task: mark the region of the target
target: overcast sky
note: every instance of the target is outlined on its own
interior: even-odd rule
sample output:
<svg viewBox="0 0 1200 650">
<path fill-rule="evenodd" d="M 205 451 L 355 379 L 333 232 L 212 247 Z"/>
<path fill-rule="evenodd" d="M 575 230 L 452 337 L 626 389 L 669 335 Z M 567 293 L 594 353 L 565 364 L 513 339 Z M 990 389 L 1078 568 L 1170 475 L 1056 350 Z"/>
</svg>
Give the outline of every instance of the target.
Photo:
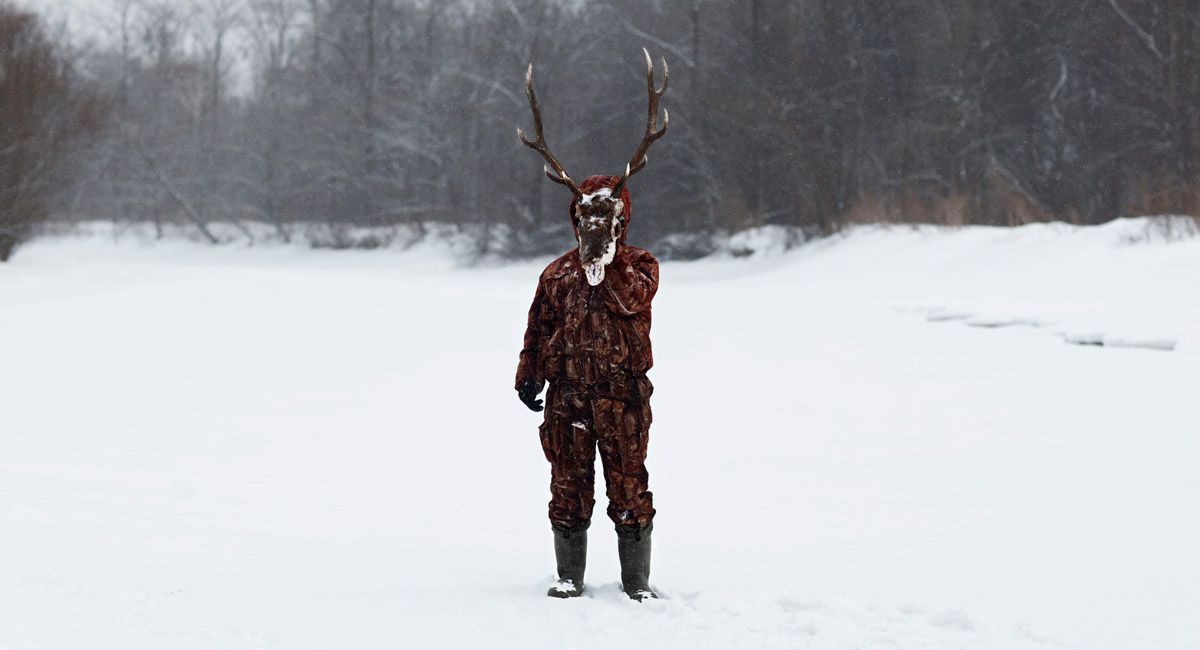
<svg viewBox="0 0 1200 650">
<path fill-rule="evenodd" d="M 111 0 L 15 0 L 15 4 L 36 10 L 48 18 L 52 24 L 61 24 L 64 20 L 75 39 L 103 39 L 106 33 L 111 33 L 115 24 L 115 3 Z"/>
</svg>

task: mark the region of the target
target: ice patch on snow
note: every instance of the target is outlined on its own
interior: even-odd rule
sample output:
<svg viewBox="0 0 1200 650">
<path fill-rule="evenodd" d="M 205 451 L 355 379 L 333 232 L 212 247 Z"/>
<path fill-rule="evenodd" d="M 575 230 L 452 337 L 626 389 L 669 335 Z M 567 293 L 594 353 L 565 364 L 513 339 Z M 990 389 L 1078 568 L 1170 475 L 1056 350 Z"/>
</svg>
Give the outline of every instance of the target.
<svg viewBox="0 0 1200 650">
<path fill-rule="evenodd" d="M 1173 351 L 1178 343 L 1173 339 L 1136 339 L 1117 337 L 1105 337 L 1104 342 L 1104 346 L 1108 347 L 1123 348 L 1136 348 L 1167 351 Z"/>
<path fill-rule="evenodd" d="M 974 312 L 940 307 L 909 307 L 900 306 L 892 308 L 901 313 L 923 313 L 927 322 L 941 322 L 960 321 L 970 327 L 983 329 L 1028 328 L 1034 330 L 1046 327 L 1053 321 L 1035 318 L 994 315 L 978 315 Z M 1074 345 L 1119 348 L 1128 348 L 1170 351 L 1175 349 L 1178 342 L 1175 338 L 1120 335 L 1109 335 L 1102 331 L 1074 330 L 1057 329 L 1047 334 L 1061 338 L 1064 342 Z"/>
<path fill-rule="evenodd" d="M 1177 340 L 1165 338 L 1134 338 L 1118 336 L 1109 336 L 1104 333 L 1092 332 L 1088 333 L 1064 333 L 1063 338 L 1066 343 L 1077 345 L 1118 348 L 1129 348 L 1168 351 L 1173 351 L 1177 344 Z"/>
<path fill-rule="evenodd" d="M 964 321 L 975 315 L 970 312 L 947 310 L 937 310 L 927 314 L 926 320 L 930 322 Z"/>
<path fill-rule="evenodd" d="M 1024 318 L 1015 318 L 984 316 L 976 316 L 966 319 L 965 324 L 972 327 L 987 328 L 1020 327 L 1040 328 L 1046 324 L 1036 319 Z"/>
<path fill-rule="evenodd" d="M 1079 333 L 1064 333 L 1063 338 L 1066 343 L 1085 346 L 1104 346 L 1104 334 L 1101 332 L 1081 332 Z"/>
</svg>

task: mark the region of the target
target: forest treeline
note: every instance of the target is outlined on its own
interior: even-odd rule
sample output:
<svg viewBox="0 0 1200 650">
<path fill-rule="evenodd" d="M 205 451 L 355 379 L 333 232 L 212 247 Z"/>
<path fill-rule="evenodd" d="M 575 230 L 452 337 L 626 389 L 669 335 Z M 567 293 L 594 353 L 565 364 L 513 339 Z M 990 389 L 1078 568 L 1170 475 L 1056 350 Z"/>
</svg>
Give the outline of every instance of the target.
<svg viewBox="0 0 1200 650">
<path fill-rule="evenodd" d="M 28 236 L 27 221 L 47 217 L 181 224 L 212 240 L 211 222 L 270 223 L 280 238 L 301 237 L 312 224 L 334 233 L 354 227 L 448 223 L 475 235 L 481 252 L 523 256 L 559 249 L 569 240 L 566 191 L 541 175 L 541 158 L 518 143 L 515 128 L 532 126 L 522 84 L 526 65 L 533 61 L 549 145 L 573 177 L 622 171 L 647 121 L 643 47 L 670 64 L 670 130 L 632 184 L 636 215 L 630 238 L 672 257 L 704 254 L 716 233 L 775 223 L 805 234 L 830 233 L 848 223 L 876 221 L 1013 225 L 1049 219 L 1092 224 L 1135 214 L 1200 214 L 1200 4 L 1192 0 L 496 0 L 112 0 L 115 12 L 97 42 L 69 45 L 10 5 L 0 15 L 0 239 Z M 37 59 L 45 69 L 25 74 L 21 62 Z"/>
</svg>

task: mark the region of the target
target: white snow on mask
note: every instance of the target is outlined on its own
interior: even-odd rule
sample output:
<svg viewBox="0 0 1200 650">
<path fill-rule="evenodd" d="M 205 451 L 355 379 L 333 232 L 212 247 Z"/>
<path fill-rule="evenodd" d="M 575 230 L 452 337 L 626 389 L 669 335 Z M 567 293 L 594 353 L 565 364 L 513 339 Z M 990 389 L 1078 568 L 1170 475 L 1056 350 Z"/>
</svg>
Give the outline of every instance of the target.
<svg viewBox="0 0 1200 650">
<path fill-rule="evenodd" d="M 609 188 L 601 188 L 592 193 L 582 195 L 579 201 L 580 204 L 585 205 L 590 204 L 593 199 L 599 198 L 612 197 L 612 190 Z"/>
<path fill-rule="evenodd" d="M 614 218 L 610 227 L 610 239 L 604 253 L 600 258 L 582 263 L 586 280 L 590 286 L 597 286 L 605 279 L 605 267 L 613 261 L 617 246 L 617 241 L 620 235 L 619 231 L 623 224 L 622 219 Z M 610 197 L 612 191 L 608 188 L 603 188 L 591 194 L 584 195 L 579 204 L 590 204 L 595 197 Z M 617 200 L 613 209 L 618 216 L 624 212 L 624 204 L 622 200 Z M 592 223 L 599 222 L 599 218 L 593 218 Z"/>
<path fill-rule="evenodd" d="M 617 244 L 615 238 L 609 241 L 604 254 L 601 258 L 583 264 L 583 268 L 587 282 L 591 286 L 597 286 L 602 282 L 605 276 L 605 267 L 612 262 L 615 256 Z"/>
</svg>

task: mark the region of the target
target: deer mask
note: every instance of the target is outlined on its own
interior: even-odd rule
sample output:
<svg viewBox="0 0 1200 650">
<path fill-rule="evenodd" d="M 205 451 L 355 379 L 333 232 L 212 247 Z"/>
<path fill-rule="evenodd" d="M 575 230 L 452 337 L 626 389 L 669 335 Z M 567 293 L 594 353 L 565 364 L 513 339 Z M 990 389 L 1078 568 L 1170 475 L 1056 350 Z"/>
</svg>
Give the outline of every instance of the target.
<svg viewBox="0 0 1200 650">
<path fill-rule="evenodd" d="M 594 287 L 603 281 L 606 267 L 614 258 L 617 248 L 623 240 L 629 216 L 629 200 L 625 185 L 629 178 L 646 166 L 648 148 L 666 133 L 669 116 L 664 108 L 662 129 L 657 128 L 658 104 L 668 87 L 669 71 L 663 59 L 663 82 L 661 88 L 655 88 L 654 67 L 648 52 L 643 48 L 646 65 L 646 79 L 649 101 L 647 126 L 641 142 L 620 177 L 589 177 L 585 182 L 586 192 L 578 186 L 556 159 L 545 142 L 542 118 L 533 83 L 533 64 L 528 67 L 525 82 L 526 91 L 534 118 L 535 139 L 531 141 L 518 127 L 518 135 L 522 143 L 540 153 L 546 161 L 544 172 L 553 181 L 567 187 L 574 196 L 571 215 L 578 243 L 580 261 L 589 284 Z M 607 179 L 616 179 L 615 184 L 611 183 Z"/>
</svg>

